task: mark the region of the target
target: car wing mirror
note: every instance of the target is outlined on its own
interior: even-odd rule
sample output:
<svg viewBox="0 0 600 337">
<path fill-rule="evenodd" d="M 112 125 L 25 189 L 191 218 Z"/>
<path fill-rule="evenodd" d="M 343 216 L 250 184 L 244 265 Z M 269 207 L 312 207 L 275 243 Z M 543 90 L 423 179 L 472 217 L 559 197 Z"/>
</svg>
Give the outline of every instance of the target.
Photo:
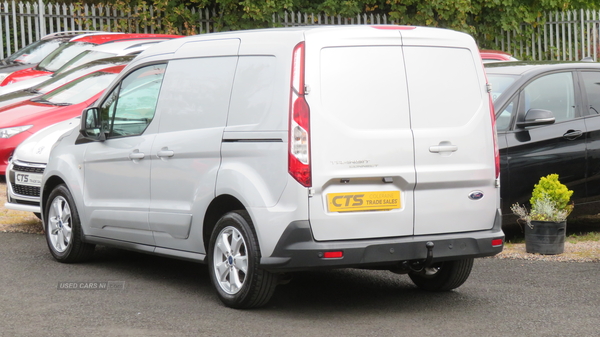
<svg viewBox="0 0 600 337">
<path fill-rule="evenodd" d="M 80 133 L 82 137 L 88 140 L 95 141 L 103 141 L 106 139 L 103 130 L 102 126 L 102 122 L 99 108 L 94 107 L 83 110 L 82 115 Z"/>
<path fill-rule="evenodd" d="M 554 124 L 555 122 L 555 118 L 552 111 L 543 109 L 529 109 L 526 114 L 524 121 L 517 122 L 517 127 L 523 128 L 543 125 Z"/>
</svg>

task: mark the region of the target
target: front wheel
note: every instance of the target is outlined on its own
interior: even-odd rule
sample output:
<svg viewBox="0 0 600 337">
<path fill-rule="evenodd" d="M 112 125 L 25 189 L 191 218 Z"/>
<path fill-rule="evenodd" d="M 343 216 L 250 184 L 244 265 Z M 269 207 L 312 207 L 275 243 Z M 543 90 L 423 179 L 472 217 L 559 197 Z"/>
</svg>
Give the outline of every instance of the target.
<svg viewBox="0 0 600 337">
<path fill-rule="evenodd" d="M 95 245 L 90 244 L 83 242 L 79 216 L 73 199 L 69 191 L 65 185 L 59 185 L 51 191 L 45 211 L 44 227 L 47 243 L 51 253 L 57 261 L 67 263 L 78 262 L 90 259 L 94 251 Z"/>
<path fill-rule="evenodd" d="M 435 263 L 419 272 L 410 272 L 409 276 L 415 285 L 422 289 L 430 291 L 447 291 L 455 289 L 462 285 L 468 278 L 472 269 L 474 260 L 473 258 Z"/>
<path fill-rule="evenodd" d="M 265 305 L 271 297 L 277 284 L 277 275 L 259 268 L 260 254 L 257 238 L 253 231 L 250 218 L 246 212 L 240 211 L 225 214 L 218 222 L 211 236 L 208 254 L 209 273 L 213 284 L 221 301 L 230 308 L 250 308 Z"/>
</svg>

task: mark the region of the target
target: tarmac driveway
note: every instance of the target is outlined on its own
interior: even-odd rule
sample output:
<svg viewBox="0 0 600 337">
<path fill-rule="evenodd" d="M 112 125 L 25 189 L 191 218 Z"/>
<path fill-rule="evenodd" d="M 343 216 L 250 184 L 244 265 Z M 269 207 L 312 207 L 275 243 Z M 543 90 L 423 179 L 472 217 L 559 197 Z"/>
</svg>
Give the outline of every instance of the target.
<svg viewBox="0 0 600 337">
<path fill-rule="evenodd" d="M 416 289 L 405 275 L 399 276 L 386 271 L 338 270 L 296 274 L 290 284 L 279 286 L 271 302 L 265 308 L 247 311 L 228 309 L 219 302 L 210 284 L 206 266 L 192 263 L 114 249 L 98 248 L 94 260 L 87 263 L 68 265 L 55 262 L 50 255 L 43 235 L 0 232 L 0 336 L 285 336 L 588 336 L 597 335 L 600 324 L 600 263 L 577 263 L 487 259 L 477 260 L 470 279 L 456 291 L 445 293 L 428 293 Z"/>
</svg>

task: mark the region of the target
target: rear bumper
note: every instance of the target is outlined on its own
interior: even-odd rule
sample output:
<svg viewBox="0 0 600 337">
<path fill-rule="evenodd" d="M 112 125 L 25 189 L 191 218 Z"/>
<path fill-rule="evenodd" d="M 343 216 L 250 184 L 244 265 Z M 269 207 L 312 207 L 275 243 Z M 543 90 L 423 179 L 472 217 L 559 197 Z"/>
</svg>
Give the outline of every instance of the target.
<svg viewBox="0 0 600 337">
<path fill-rule="evenodd" d="M 497 210 L 493 229 L 482 231 L 378 239 L 339 241 L 317 242 L 313 238 L 308 221 L 300 221 L 292 222 L 284 232 L 271 257 L 261 257 L 261 267 L 271 271 L 287 271 L 320 268 L 362 267 L 374 267 L 393 268 L 405 261 L 411 261 L 424 260 L 427 256 L 426 242 L 434 242 L 433 262 L 479 257 L 492 256 L 501 252 L 503 248 L 504 234 L 501 229 L 502 218 L 500 210 Z M 343 258 L 323 258 L 324 252 L 343 252 Z M 491 241 L 501 239 L 502 244 L 493 246 Z"/>
</svg>

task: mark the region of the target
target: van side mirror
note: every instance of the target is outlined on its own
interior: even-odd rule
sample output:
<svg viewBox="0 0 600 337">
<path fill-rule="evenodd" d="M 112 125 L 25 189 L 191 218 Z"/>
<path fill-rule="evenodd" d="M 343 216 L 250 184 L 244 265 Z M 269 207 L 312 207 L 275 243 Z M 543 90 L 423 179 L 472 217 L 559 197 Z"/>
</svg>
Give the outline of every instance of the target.
<svg viewBox="0 0 600 337">
<path fill-rule="evenodd" d="M 85 138 L 92 141 L 103 141 L 106 139 L 104 133 L 102 129 L 102 124 L 100 112 L 100 109 L 96 107 L 85 109 L 82 113 L 82 118 L 81 123 L 80 134 Z"/>
<path fill-rule="evenodd" d="M 538 109 L 529 109 L 526 114 L 523 122 L 517 122 L 517 127 L 523 128 L 528 127 L 546 125 L 555 123 L 555 118 L 553 114 L 550 110 Z"/>
</svg>

